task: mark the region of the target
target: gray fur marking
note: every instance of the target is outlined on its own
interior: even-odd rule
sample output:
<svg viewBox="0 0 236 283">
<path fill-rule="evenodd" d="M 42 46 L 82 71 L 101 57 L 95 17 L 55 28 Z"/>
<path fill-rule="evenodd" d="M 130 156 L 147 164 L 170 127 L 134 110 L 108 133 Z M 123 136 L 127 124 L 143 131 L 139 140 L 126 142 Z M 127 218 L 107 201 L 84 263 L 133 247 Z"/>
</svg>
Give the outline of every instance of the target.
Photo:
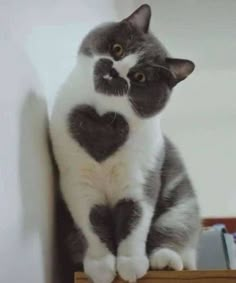
<svg viewBox="0 0 236 283">
<path fill-rule="evenodd" d="M 109 250 L 114 254 L 115 254 L 116 250 L 116 246 L 113 235 L 114 227 L 114 223 L 112 215 L 112 211 L 108 206 L 102 205 L 95 205 L 91 210 L 89 218 L 92 225 L 94 231 L 99 237 L 102 242 L 105 243 Z"/>
<path fill-rule="evenodd" d="M 141 215 L 141 208 L 135 200 L 129 199 L 122 199 L 116 204 L 114 208 L 110 208 L 105 205 L 97 205 L 93 207 L 90 213 L 90 221 L 94 231 L 103 243 L 105 243 L 109 250 L 114 254 L 116 254 L 119 243 L 126 238 L 135 227 L 138 223 L 139 219 Z"/>
<path fill-rule="evenodd" d="M 68 127 L 71 135 L 96 161 L 101 162 L 114 153 L 118 150 L 120 146 L 124 144 L 128 138 L 129 128 L 128 124 L 122 115 L 113 112 L 109 112 L 101 116 L 90 106 L 86 105 L 81 105 L 74 108 L 70 113 L 68 119 Z"/>
<path fill-rule="evenodd" d="M 115 228 L 115 237 L 117 245 L 128 236 L 133 229 L 137 226 L 142 212 L 140 205 L 135 200 L 129 199 L 123 199 L 118 202 L 113 211 L 114 216 Z"/>
<path fill-rule="evenodd" d="M 177 251 L 184 247 L 189 240 L 195 235 L 200 228 L 201 224 L 200 223 L 199 210 L 196 199 L 195 193 L 193 189 L 184 166 L 173 144 L 165 137 L 165 157 L 161 174 L 161 189 L 156 202 L 154 215 L 147 242 L 147 253 L 150 254 L 155 249 L 161 247 L 166 247 L 171 248 Z M 163 227 L 159 225 L 158 221 L 160 217 L 169 211 L 169 210 L 177 205 L 179 201 L 183 202 L 185 199 L 186 203 L 190 200 L 195 200 L 195 204 L 190 208 L 188 214 L 185 215 L 185 228 L 183 229 L 181 225 L 178 228 L 174 227 Z M 167 191 L 168 185 L 178 175 L 182 174 L 183 178 L 179 181 L 171 191 Z M 155 187 L 153 189 L 155 192 Z"/>
</svg>

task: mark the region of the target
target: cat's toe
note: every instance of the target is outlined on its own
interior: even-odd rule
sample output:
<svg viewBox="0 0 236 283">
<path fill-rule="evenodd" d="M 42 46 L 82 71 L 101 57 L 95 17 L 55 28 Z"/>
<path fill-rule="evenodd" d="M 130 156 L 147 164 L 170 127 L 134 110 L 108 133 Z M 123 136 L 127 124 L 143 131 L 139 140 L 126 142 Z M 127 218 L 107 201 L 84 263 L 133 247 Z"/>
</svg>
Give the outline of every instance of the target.
<svg viewBox="0 0 236 283">
<path fill-rule="evenodd" d="M 147 257 L 145 256 L 137 256 L 133 257 L 119 256 L 117 259 L 117 270 L 121 278 L 131 283 L 136 282 L 136 280 L 144 276 L 146 273 L 149 267 L 149 262 Z"/>
<path fill-rule="evenodd" d="M 151 256 L 150 257 L 150 265 L 152 269 L 170 269 L 178 271 L 183 270 L 183 262 L 181 256 L 174 251 L 170 249 L 166 248 L 162 248 L 153 252 Z"/>
<path fill-rule="evenodd" d="M 116 274 L 115 265 L 115 257 L 110 254 L 103 257 L 94 259 L 90 257 L 86 257 L 84 261 L 84 270 L 87 275 L 92 281 L 94 283 L 110 283 L 113 281 Z"/>
</svg>

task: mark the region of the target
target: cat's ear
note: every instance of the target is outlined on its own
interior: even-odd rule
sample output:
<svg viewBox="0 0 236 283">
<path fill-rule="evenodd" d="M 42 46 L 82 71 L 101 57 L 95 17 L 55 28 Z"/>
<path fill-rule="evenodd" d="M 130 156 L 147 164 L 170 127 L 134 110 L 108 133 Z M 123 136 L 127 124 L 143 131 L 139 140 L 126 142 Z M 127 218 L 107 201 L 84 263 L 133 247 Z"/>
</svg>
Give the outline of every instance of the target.
<svg viewBox="0 0 236 283">
<path fill-rule="evenodd" d="M 151 9 L 149 5 L 145 4 L 144 4 L 134 11 L 130 16 L 123 20 L 123 21 L 127 21 L 131 23 L 134 26 L 145 33 L 149 32 L 148 31 L 151 17 Z"/>
<path fill-rule="evenodd" d="M 192 61 L 184 59 L 168 58 L 166 58 L 166 63 L 174 78 L 174 85 L 188 77 L 193 71 L 195 67 L 195 65 Z"/>
</svg>

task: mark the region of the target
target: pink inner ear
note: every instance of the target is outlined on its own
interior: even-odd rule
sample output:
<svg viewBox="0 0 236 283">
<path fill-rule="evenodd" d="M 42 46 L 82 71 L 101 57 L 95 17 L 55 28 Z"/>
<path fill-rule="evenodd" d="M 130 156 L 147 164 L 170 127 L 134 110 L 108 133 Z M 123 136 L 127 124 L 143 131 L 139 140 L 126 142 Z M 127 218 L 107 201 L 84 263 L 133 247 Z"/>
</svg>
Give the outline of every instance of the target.
<svg viewBox="0 0 236 283">
<path fill-rule="evenodd" d="M 192 73 L 195 67 L 194 63 L 192 61 L 183 59 L 168 58 L 166 61 L 169 66 L 170 70 L 173 74 L 175 78 L 179 81 L 183 80 Z"/>
<path fill-rule="evenodd" d="M 145 4 L 141 6 L 136 10 L 127 18 L 124 20 L 128 21 L 134 26 L 146 33 L 148 31 L 151 15 L 151 10 L 149 5 Z"/>
<path fill-rule="evenodd" d="M 192 62 L 187 61 L 182 64 L 181 65 L 179 69 L 179 76 L 183 77 L 187 77 L 190 73 L 191 74 L 194 68 L 194 64 L 193 66 Z"/>
</svg>

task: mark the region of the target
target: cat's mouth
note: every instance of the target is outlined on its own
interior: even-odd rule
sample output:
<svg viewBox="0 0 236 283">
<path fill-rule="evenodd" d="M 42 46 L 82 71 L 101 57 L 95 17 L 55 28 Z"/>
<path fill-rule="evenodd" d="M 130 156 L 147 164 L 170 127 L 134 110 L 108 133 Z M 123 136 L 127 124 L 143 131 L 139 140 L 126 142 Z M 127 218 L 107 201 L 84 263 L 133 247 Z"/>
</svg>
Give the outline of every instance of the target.
<svg viewBox="0 0 236 283">
<path fill-rule="evenodd" d="M 113 66 L 113 62 L 111 60 L 104 58 L 102 58 L 97 61 L 94 68 L 94 78 L 95 90 L 100 93 L 102 93 L 108 95 L 122 96 L 128 93 L 128 83 L 125 79 L 121 77 L 117 71 Z"/>
</svg>

